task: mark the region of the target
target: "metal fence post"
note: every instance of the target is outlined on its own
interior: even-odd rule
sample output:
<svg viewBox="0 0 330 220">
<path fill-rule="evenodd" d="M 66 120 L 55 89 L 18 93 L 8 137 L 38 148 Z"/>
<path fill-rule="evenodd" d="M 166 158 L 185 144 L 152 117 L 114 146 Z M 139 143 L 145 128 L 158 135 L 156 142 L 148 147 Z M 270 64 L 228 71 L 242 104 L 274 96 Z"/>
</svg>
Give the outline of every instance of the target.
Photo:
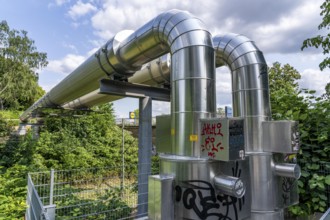
<svg viewBox="0 0 330 220">
<path fill-rule="evenodd" d="M 138 217 L 142 217 L 148 215 L 148 177 L 151 173 L 151 161 L 152 139 L 152 101 L 151 97 L 139 98 L 139 138 L 138 161 Z"/>
<path fill-rule="evenodd" d="M 49 201 L 49 205 L 53 205 L 53 198 L 54 182 L 54 169 L 51 169 L 50 174 L 50 194 Z"/>
<path fill-rule="evenodd" d="M 124 132 L 124 124 L 125 120 L 126 119 L 122 118 L 122 147 L 121 151 L 122 155 L 121 154 L 122 158 L 122 176 L 120 185 L 121 195 L 122 197 L 123 195 L 124 182 L 125 174 L 125 165 L 124 148 L 125 141 Z"/>
<path fill-rule="evenodd" d="M 55 173 L 54 169 L 51 169 L 50 174 L 50 191 L 49 200 L 49 204 L 48 206 L 44 206 L 44 212 L 45 210 L 44 217 L 48 220 L 55 220 L 55 213 L 56 205 L 54 204 L 53 203 L 54 184 L 54 177 L 55 179 L 54 173 Z"/>
</svg>

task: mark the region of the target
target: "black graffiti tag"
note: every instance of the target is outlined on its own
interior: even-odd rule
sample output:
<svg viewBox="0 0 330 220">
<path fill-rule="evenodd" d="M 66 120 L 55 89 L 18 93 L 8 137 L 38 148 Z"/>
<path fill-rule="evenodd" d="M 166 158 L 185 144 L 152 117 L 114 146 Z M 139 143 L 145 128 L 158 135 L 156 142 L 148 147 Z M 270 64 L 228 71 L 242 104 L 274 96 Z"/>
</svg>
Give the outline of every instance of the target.
<svg viewBox="0 0 330 220">
<path fill-rule="evenodd" d="M 293 186 L 294 186 L 295 180 L 296 179 L 284 177 L 283 176 L 282 189 L 284 193 L 282 195 L 283 201 L 286 206 L 288 203 L 290 191 L 291 191 Z"/>
<path fill-rule="evenodd" d="M 219 220 L 238 220 L 238 212 L 241 211 L 245 202 L 245 197 L 239 198 L 227 195 L 221 194 L 217 194 L 211 183 L 206 181 L 198 180 L 191 180 L 187 181 L 181 181 L 180 184 L 175 187 L 175 196 L 176 202 L 182 201 L 183 205 L 186 209 L 192 209 L 197 216 L 201 219 L 206 219 L 211 216 L 218 217 Z M 241 170 L 239 166 L 238 162 L 236 162 L 234 167 L 232 167 L 232 176 L 237 177 L 241 177 Z M 234 210 L 233 211 L 234 218 L 229 217 L 230 210 Z M 220 211 L 221 206 L 225 208 L 222 214 Z"/>
<path fill-rule="evenodd" d="M 208 182 L 200 180 L 191 180 L 189 181 L 182 181 L 181 183 L 183 188 L 187 188 L 183 192 L 182 198 L 181 196 L 182 190 L 181 186 L 175 186 L 176 194 L 176 201 L 178 202 L 182 199 L 183 204 L 186 209 L 190 209 L 194 210 L 195 214 L 201 219 L 206 219 L 211 216 L 215 216 L 222 220 L 233 220 L 227 216 L 222 214 L 223 213 L 216 212 L 220 208 L 220 204 L 218 202 L 218 198 L 212 185 Z"/>
</svg>

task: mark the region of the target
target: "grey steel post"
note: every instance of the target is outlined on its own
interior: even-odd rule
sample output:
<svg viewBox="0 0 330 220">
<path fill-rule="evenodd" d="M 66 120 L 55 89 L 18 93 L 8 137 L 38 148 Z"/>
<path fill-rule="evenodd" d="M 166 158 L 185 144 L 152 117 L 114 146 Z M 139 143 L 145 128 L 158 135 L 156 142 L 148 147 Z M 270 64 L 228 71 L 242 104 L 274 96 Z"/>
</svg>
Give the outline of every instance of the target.
<svg viewBox="0 0 330 220">
<path fill-rule="evenodd" d="M 53 205 L 53 198 L 54 182 L 54 169 L 51 169 L 50 176 L 50 194 L 49 201 L 49 205 Z"/>
<path fill-rule="evenodd" d="M 139 98 L 139 138 L 138 161 L 138 217 L 142 217 L 148 215 L 148 177 L 151 173 L 151 161 L 152 139 L 152 99 L 149 97 Z"/>
<path fill-rule="evenodd" d="M 124 124 L 125 120 L 126 119 L 122 118 L 122 147 L 121 151 L 122 155 L 122 176 L 120 185 L 121 195 L 122 197 L 123 193 L 124 184 L 125 170 L 125 164 L 124 149 L 125 140 L 124 133 Z"/>
</svg>

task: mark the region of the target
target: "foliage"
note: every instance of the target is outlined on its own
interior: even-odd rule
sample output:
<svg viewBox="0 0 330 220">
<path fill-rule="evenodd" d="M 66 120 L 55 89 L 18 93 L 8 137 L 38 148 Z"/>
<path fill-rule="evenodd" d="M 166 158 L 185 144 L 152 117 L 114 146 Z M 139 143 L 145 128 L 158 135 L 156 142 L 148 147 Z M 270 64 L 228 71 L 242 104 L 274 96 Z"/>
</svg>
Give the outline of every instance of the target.
<svg viewBox="0 0 330 220">
<path fill-rule="evenodd" d="M 19 117 L 22 112 L 14 110 L 10 111 L 9 111 L 4 110 L 0 111 L 0 117 L 4 118 L 5 119 L 19 120 Z"/>
<path fill-rule="evenodd" d="M 39 138 L 35 145 L 35 150 L 32 165 L 41 168 L 66 169 L 71 168 L 98 167 L 113 166 L 121 163 L 121 157 L 122 133 L 121 129 L 114 124 L 114 120 L 112 106 L 107 106 L 98 107 L 99 112 L 89 112 L 82 116 L 77 116 L 74 112 L 63 117 L 53 116 L 49 116 L 44 119 L 44 124 L 41 130 Z M 132 165 L 137 163 L 137 159 L 135 156 L 137 152 L 137 141 L 125 130 L 125 162 Z"/>
<path fill-rule="evenodd" d="M 61 210 L 57 215 L 58 218 L 63 219 L 72 219 L 72 217 L 78 217 L 86 215 L 86 213 L 95 214 L 83 218 L 86 219 L 91 219 L 95 220 L 102 219 L 113 219 L 126 218 L 130 216 L 132 209 L 126 203 L 121 200 L 120 194 L 118 190 L 117 191 L 112 189 L 113 190 L 109 190 L 104 194 L 100 195 L 93 199 L 83 199 L 79 198 L 79 194 L 69 194 L 64 201 L 57 203 L 57 207 L 64 207 L 71 206 L 75 208 L 65 209 Z M 80 192 L 83 193 L 83 191 Z"/>
<path fill-rule="evenodd" d="M 0 167 L 0 208 L 1 212 L 0 213 L 0 219 L 21 219 L 24 214 L 26 207 L 26 187 L 27 179 L 26 181 L 27 170 L 26 166 L 16 164 L 16 165 L 7 169 Z"/>
<path fill-rule="evenodd" d="M 330 0 L 325 0 L 325 2 L 320 6 L 321 10 L 321 11 L 320 15 L 323 16 L 321 24 L 318 27 L 319 31 L 320 30 L 326 29 L 325 30 L 323 35 L 320 34 L 314 37 L 306 39 L 303 43 L 301 50 L 302 48 L 302 50 L 309 47 L 322 48 L 323 52 L 323 54 L 328 55 L 330 51 L 330 35 L 328 31 L 330 27 Z M 319 65 L 320 69 L 322 70 L 328 67 L 330 67 L 330 58 L 326 57 Z"/>
<path fill-rule="evenodd" d="M 307 105 L 303 102 L 304 98 L 301 96 L 299 96 L 300 92 L 298 86 L 297 79 L 298 81 L 301 77 L 298 71 L 288 64 L 282 65 L 276 61 L 269 70 L 269 81 L 270 97 L 272 112 L 272 118 L 275 120 L 285 119 L 292 120 L 299 120 L 299 115 L 304 114 L 307 109 Z"/>
<path fill-rule="evenodd" d="M 301 124 L 300 129 L 302 146 L 301 144 L 301 150 L 298 156 L 298 162 L 300 163 L 302 171 L 302 175 L 298 182 L 299 187 L 300 201 L 299 206 L 292 207 L 291 210 L 295 211 L 295 209 L 300 210 L 300 215 L 308 215 L 317 212 L 322 212 L 326 211 L 328 198 L 324 196 L 327 189 L 330 190 L 330 183 L 328 180 L 330 176 L 325 176 L 325 174 L 330 172 L 330 160 L 329 162 L 330 154 L 330 117 L 329 113 L 330 107 L 330 101 L 313 96 L 313 91 L 307 91 L 310 95 L 306 98 L 309 105 L 309 109 L 307 113 L 299 123 Z"/>
<path fill-rule="evenodd" d="M 278 63 L 274 63 L 273 67 L 270 68 L 269 73 L 270 95 L 272 110 L 272 118 L 279 120 L 283 119 L 290 120 L 295 120 L 299 122 L 299 128 L 301 143 L 301 148 L 298 157 L 298 162 L 301 166 L 302 172 L 302 176 L 298 182 L 300 198 L 300 203 L 296 206 L 290 207 L 290 211 L 295 215 L 309 215 L 315 212 L 325 212 L 327 198 L 324 196 L 329 177 L 324 175 L 324 171 L 330 171 L 329 161 L 330 155 L 330 116 L 328 112 L 330 111 L 330 103 L 328 98 L 324 95 L 320 97 L 315 97 L 315 91 L 303 89 L 300 90 L 296 80 L 300 79 L 300 74 L 292 67 L 287 64 L 283 66 Z"/>
<path fill-rule="evenodd" d="M 35 70 L 45 67 L 47 64 L 47 54 L 38 52 L 33 40 L 29 38 L 26 31 L 18 31 L 9 27 L 6 21 L 2 21 L 0 24 L 0 109 L 19 109 L 21 110 L 29 106 L 45 93 L 37 83 L 38 79 L 38 74 Z"/>
<path fill-rule="evenodd" d="M 6 121 L 0 114 L 0 137 L 5 137 L 9 135 L 11 131 L 12 128 L 11 127 L 8 123 L 7 119 Z"/>
<path fill-rule="evenodd" d="M 2 171 L 0 174 L 0 208 L 1 212 L 0 219 L 11 219 L 20 218 L 24 215 L 26 194 L 26 173 L 29 171 L 56 169 L 62 169 L 118 166 L 121 162 L 122 130 L 115 123 L 112 105 L 108 104 L 97 107 L 92 111 L 84 112 L 80 111 L 74 112 L 60 112 L 56 115 L 45 115 L 44 120 L 39 133 L 39 138 L 37 138 L 30 132 L 24 136 L 18 136 L 5 129 L 10 128 L 5 120 L 0 120 L 0 131 L 5 131 L 2 136 L 7 136 L 5 141 L 0 142 L 0 164 Z M 137 140 L 131 136 L 129 132 L 124 131 L 125 143 L 125 162 L 127 166 L 126 173 L 136 172 L 137 168 Z M 116 200 L 119 207 L 124 207 L 126 204 Z"/>
</svg>

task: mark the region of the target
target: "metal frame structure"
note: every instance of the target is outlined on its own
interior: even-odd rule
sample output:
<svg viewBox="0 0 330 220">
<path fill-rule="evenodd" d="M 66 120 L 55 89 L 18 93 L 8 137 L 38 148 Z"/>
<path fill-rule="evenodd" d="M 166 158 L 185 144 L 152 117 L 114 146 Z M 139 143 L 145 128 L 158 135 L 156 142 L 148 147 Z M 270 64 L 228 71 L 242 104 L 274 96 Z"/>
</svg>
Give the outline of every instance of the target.
<svg viewBox="0 0 330 220">
<path fill-rule="evenodd" d="M 290 121 L 272 122 L 270 111 L 267 66 L 262 53 L 252 41 L 241 35 L 228 35 L 212 37 L 201 20 L 186 12 L 176 10 L 172 10 L 161 14 L 134 32 L 130 31 L 119 32 L 92 56 L 55 87 L 22 114 L 21 119 L 26 120 L 36 108 L 58 106 L 65 108 L 87 107 L 127 96 L 139 98 L 140 117 L 139 122 L 139 163 L 150 162 L 151 148 L 151 109 L 152 99 L 171 101 L 171 115 L 161 123 L 157 124 L 157 129 L 163 129 L 163 139 L 171 140 L 165 144 L 159 143 L 161 158 L 160 175 L 147 178 L 151 167 L 140 168 L 139 172 L 145 175 L 139 179 L 139 202 L 145 205 L 138 207 L 141 213 L 149 209 L 149 219 L 217 219 L 221 218 L 234 219 L 283 219 L 283 209 L 288 206 L 297 202 L 297 196 L 295 180 L 300 177 L 300 170 L 297 165 L 286 163 L 284 154 L 296 152 L 299 145 L 296 123 Z M 216 107 L 215 68 L 226 64 L 232 72 L 233 108 L 234 119 L 216 119 Z M 148 199 L 154 201 L 155 207 L 147 207 Z M 148 87 L 156 85 L 171 89 Z M 131 83 L 146 84 L 143 86 Z M 227 152 L 225 157 L 222 153 Z"/>
</svg>

